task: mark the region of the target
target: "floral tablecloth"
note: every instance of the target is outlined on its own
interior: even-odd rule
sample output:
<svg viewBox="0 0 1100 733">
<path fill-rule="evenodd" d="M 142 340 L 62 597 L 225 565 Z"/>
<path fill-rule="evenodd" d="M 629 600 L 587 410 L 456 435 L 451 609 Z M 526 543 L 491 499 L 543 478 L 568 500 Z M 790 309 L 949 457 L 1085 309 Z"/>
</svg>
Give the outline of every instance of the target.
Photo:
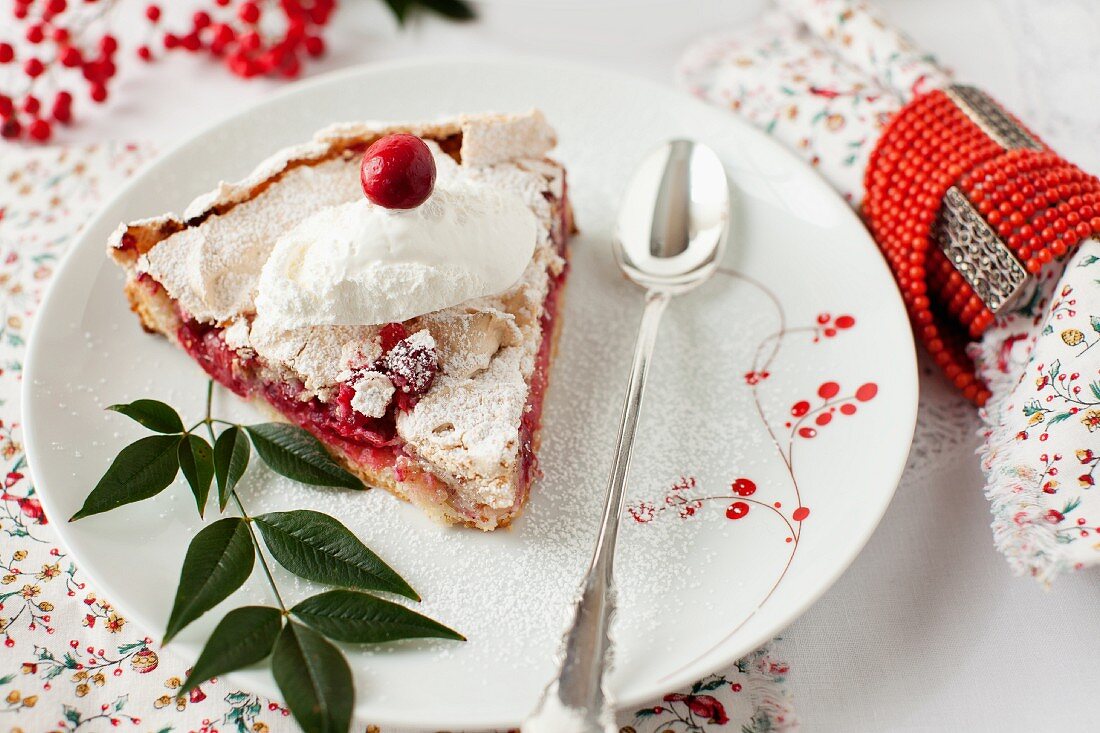
<svg viewBox="0 0 1100 733">
<path fill-rule="evenodd" d="M 87 583 L 77 565 L 61 545 L 36 497 L 21 444 L 19 399 L 24 348 L 37 304 L 73 236 L 92 214 L 151 153 L 149 146 L 113 144 L 79 148 L 0 148 L 0 438 L 0 458 L 4 479 L 0 510 L 0 729 L 18 733 L 127 730 L 139 732 L 258 733 L 298 730 L 287 710 L 280 704 L 215 680 L 183 696 L 177 694 L 188 669 L 185 662 L 152 641 L 153 630 L 139 628 Z M 745 658 L 723 673 L 712 675 L 639 710 L 624 711 L 618 718 L 622 733 L 737 731 L 744 733 L 790 730 L 797 726 L 785 687 L 788 669 L 768 645 Z M 354 730 L 381 733 L 381 728 L 359 720 Z"/>
</svg>

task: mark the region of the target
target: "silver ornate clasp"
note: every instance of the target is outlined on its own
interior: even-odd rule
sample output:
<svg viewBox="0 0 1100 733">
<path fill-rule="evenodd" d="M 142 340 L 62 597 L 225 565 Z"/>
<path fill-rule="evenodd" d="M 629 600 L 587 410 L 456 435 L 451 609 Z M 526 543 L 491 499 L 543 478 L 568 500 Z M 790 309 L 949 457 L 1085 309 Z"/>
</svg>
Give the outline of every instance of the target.
<svg viewBox="0 0 1100 733">
<path fill-rule="evenodd" d="M 995 315 L 1012 306 L 1030 287 L 1032 279 L 1025 267 L 973 204 L 956 185 L 946 191 L 932 234 L 947 258 L 984 303 Z M 979 128 L 1006 150 L 1017 149 L 1043 150 L 1043 146 L 1033 135 L 1023 128 L 993 99 L 974 86 L 952 85 L 943 91 Z"/>
<path fill-rule="evenodd" d="M 939 214 L 933 228 L 933 235 L 949 260 L 983 302 L 995 315 L 1016 301 L 1027 288 L 1029 274 L 1024 266 L 962 192 L 953 185 L 945 194 Z"/>
</svg>

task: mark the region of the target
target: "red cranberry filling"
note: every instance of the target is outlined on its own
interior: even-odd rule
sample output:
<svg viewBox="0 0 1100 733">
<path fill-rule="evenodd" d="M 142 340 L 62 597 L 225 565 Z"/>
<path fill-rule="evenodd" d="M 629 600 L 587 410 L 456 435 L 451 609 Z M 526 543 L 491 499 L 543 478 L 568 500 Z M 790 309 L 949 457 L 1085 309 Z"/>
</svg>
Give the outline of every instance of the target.
<svg viewBox="0 0 1100 733">
<path fill-rule="evenodd" d="M 295 422 L 321 437 L 346 446 L 371 447 L 391 446 L 397 443 L 394 409 L 408 410 L 430 388 L 438 371 L 438 356 L 435 349 L 411 342 L 402 324 L 391 324 L 384 329 L 383 344 L 390 346 L 382 357 L 367 369 L 387 374 L 397 389 L 394 401 L 386 415 L 380 418 L 367 417 L 351 407 L 356 377 L 339 387 L 333 404 L 325 404 L 315 397 L 301 400 L 302 385 L 298 383 L 257 382 L 250 362 L 225 344 L 221 328 L 189 319 L 182 321 L 176 334 L 181 344 L 209 375 L 242 397 L 247 397 L 257 386 L 270 403 Z"/>
<path fill-rule="evenodd" d="M 398 409 L 405 410 L 411 409 L 422 395 L 428 391 L 434 382 L 439 369 L 439 358 L 435 348 L 416 343 L 407 338 L 396 343 L 383 356 L 374 368 L 389 377 L 396 389 L 395 400 Z"/>
<path fill-rule="evenodd" d="M 183 320 L 177 332 L 179 342 L 210 376 L 240 396 L 248 398 L 255 389 L 261 391 L 267 401 L 288 419 L 311 432 L 323 441 L 341 448 L 355 459 L 368 463 L 376 468 L 392 465 L 400 454 L 392 411 L 383 418 L 370 418 L 350 409 L 350 395 L 341 390 L 335 406 L 323 403 L 315 397 L 307 400 L 300 399 L 302 384 L 292 382 L 262 382 L 256 378 L 251 361 L 239 355 L 225 344 L 220 328 L 192 320 Z"/>
<path fill-rule="evenodd" d="M 548 385 L 550 359 L 553 348 L 554 321 L 557 316 L 559 295 L 567 274 L 568 264 L 565 270 L 551 281 L 550 288 L 544 303 L 544 310 L 540 321 L 541 339 L 531 380 L 531 385 L 520 428 L 520 466 L 523 478 L 521 486 L 526 487 L 538 474 L 538 466 L 533 443 L 534 435 L 540 426 L 545 390 Z M 525 497 L 517 494 L 516 506 L 520 505 Z"/>
<path fill-rule="evenodd" d="M 209 375 L 238 395 L 247 398 L 251 392 L 253 378 L 248 360 L 244 359 L 226 345 L 219 327 L 189 319 L 182 321 L 177 331 L 177 338 L 182 347 L 196 360 Z"/>
<path fill-rule="evenodd" d="M 408 332 L 402 323 L 397 322 L 393 322 L 382 327 L 379 334 L 380 338 L 382 351 L 387 352 L 395 346 L 398 342 L 403 340 L 408 337 Z"/>
<path fill-rule="evenodd" d="M 131 234 L 127 232 L 122 235 L 118 248 L 120 251 L 136 251 L 137 247 L 137 242 L 135 237 Z"/>
<path fill-rule="evenodd" d="M 439 357 L 435 348 L 416 342 L 407 336 L 407 331 L 401 323 L 391 323 L 383 327 L 380 336 L 384 354 L 373 363 L 355 371 L 351 379 L 339 388 L 336 402 L 344 409 L 352 412 L 351 401 L 355 393 L 355 386 L 365 372 L 381 373 L 389 378 L 396 390 L 390 406 L 403 411 L 411 409 L 423 394 L 430 389 L 439 371 Z"/>
<path fill-rule="evenodd" d="M 439 359 L 435 349 L 411 341 L 406 328 L 398 322 L 382 327 L 380 334 L 383 356 L 367 369 L 387 374 L 396 387 L 395 397 L 385 416 L 372 419 L 351 408 L 355 378 L 339 387 L 332 403 L 325 403 L 314 397 L 302 401 L 303 386 L 296 382 L 266 382 L 258 379 L 253 360 L 236 352 L 225 343 L 221 328 L 183 317 L 176 336 L 181 345 L 210 376 L 239 395 L 248 398 L 253 391 L 260 391 L 268 402 L 290 420 L 308 430 L 327 443 L 340 447 L 354 459 L 378 469 L 391 465 L 398 475 L 406 472 L 400 465 L 404 453 L 395 426 L 396 411 L 410 409 L 433 384 L 439 369 Z M 538 472 L 533 440 L 540 424 L 560 293 L 569 265 L 551 281 L 540 322 L 541 340 L 525 410 L 520 427 L 520 469 L 522 478 L 515 504 L 517 508 L 524 501 L 527 488 Z M 554 233 L 555 246 L 564 253 L 569 223 L 564 214 Z M 429 473 L 426 480 L 435 480 Z"/>
<path fill-rule="evenodd" d="M 302 385 L 295 383 L 265 383 L 262 388 L 265 398 L 291 420 L 320 436 L 343 445 L 350 443 L 359 446 L 380 447 L 394 445 L 397 441 L 394 421 L 392 413 L 380 418 L 369 418 L 350 408 L 350 401 L 353 391 L 345 385 L 338 392 L 335 405 L 325 404 L 315 397 L 307 400 L 300 399 Z"/>
<path fill-rule="evenodd" d="M 377 470 L 394 465 L 402 453 L 391 413 L 380 419 L 366 417 L 350 409 L 350 405 L 345 403 L 345 409 L 323 403 L 316 398 L 303 401 L 299 397 L 302 387 L 296 383 L 269 383 L 262 384 L 262 391 L 266 400 L 289 420 L 309 431 L 328 444 L 338 447 L 354 459 Z"/>
</svg>

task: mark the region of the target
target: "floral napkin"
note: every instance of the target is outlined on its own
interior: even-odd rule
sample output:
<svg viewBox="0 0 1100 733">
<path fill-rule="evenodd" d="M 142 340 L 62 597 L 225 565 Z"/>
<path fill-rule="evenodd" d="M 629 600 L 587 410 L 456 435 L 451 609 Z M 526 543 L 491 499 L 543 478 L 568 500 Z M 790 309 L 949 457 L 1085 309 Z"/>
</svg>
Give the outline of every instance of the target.
<svg viewBox="0 0 1100 733">
<path fill-rule="evenodd" d="M 75 233 L 141 163 L 153 156 L 151 147 L 110 144 L 79 148 L 34 148 L 0 147 L 0 433 L 0 469 L 5 477 L 0 502 L 0 707 L 12 733 L 129 730 L 139 733 L 186 731 L 194 733 L 284 733 L 299 729 L 283 705 L 216 680 L 183 696 L 176 695 L 187 672 L 186 663 L 153 641 L 161 629 L 139 629 L 90 585 L 58 539 L 36 496 L 21 444 L 20 393 L 24 348 L 30 324 L 45 288 Z M 618 717 L 622 733 L 662 733 L 666 731 L 738 731 L 744 733 L 791 730 L 797 725 L 784 684 L 788 670 L 769 644 L 729 668 Z M 358 722 L 357 733 L 398 733 L 397 729 Z"/>
<path fill-rule="evenodd" d="M 1066 262 L 1048 267 L 1033 298 L 1017 310 L 999 318 L 970 352 L 993 395 L 981 413 L 984 423 L 981 462 L 987 477 L 986 493 L 992 504 L 994 540 L 1014 569 L 1048 583 L 1065 570 L 1100 564 L 1100 491 L 1094 489 L 1100 470 L 1100 353 L 1100 283 L 1100 242 L 1089 238 Z M 679 71 L 680 81 L 695 95 L 735 112 L 777 137 L 810 161 L 857 209 L 863 197 L 862 177 L 867 161 L 887 119 L 917 94 L 952 83 L 952 75 L 898 31 L 879 20 L 867 4 L 850 0 L 778 0 L 776 8 L 751 27 L 705 39 L 685 53 Z"/>
</svg>

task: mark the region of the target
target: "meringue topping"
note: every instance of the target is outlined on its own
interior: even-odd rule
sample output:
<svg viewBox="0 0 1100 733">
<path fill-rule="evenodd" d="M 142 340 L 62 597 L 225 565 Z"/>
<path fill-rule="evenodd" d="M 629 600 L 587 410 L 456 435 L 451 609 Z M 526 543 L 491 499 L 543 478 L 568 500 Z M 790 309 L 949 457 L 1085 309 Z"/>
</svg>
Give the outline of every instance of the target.
<svg viewBox="0 0 1100 733">
<path fill-rule="evenodd" d="M 375 325 L 403 321 L 477 298 L 502 293 L 518 281 L 532 257 L 537 239 L 537 219 L 518 192 L 463 180 L 440 182 L 426 203 L 412 210 L 394 210 L 379 206 L 364 198 L 323 209 L 306 218 L 278 240 L 261 273 L 256 300 L 257 317 L 290 328 L 338 325 Z"/>
</svg>

